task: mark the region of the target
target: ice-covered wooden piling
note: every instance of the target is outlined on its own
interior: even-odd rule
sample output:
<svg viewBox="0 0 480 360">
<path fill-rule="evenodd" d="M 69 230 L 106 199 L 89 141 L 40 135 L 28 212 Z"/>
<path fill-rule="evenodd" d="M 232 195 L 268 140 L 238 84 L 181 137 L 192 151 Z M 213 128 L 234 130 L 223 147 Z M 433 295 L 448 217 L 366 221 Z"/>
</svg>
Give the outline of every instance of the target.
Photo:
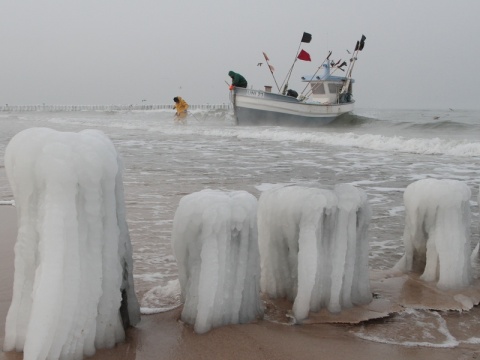
<svg viewBox="0 0 480 360">
<path fill-rule="evenodd" d="M 22 351 L 26 360 L 46 359 L 77 359 L 94 354 L 97 348 L 109 348 L 125 338 L 124 327 L 136 324 L 140 318 L 140 311 L 133 286 L 133 266 L 131 245 L 125 215 L 121 162 L 112 142 L 101 131 L 87 130 L 77 133 L 64 133 L 44 128 L 32 128 L 18 133 L 8 144 L 5 154 L 5 167 L 16 201 L 18 220 L 18 235 L 15 247 L 15 270 L 12 302 L 6 320 L 4 349 Z"/>
<path fill-rule="evenodd" d="M 214 190 L 205 190 L 182 197 L 174 217 L 172 242 L 179 269 L 179 278 L 184 306 L 182 313 L 182 320 L 193 325 L 196 333 L 203 333 L 221 325 L 243 323 L 249 322 L 264 314 L 260 296 L 260 269 L 256 222 L 257 200 L 254 196 L 244 191 L 225 192 Z"/>
<path fill-rule="evenodd" d="M 293 301 L 293 311 L 296 321 L 300 322 L 308 317 L 309 311 L 317 311 L 324 307 L 333 312 L 338 312 L 353 305 L 370 303 L 372 296 L 370 290 L 368 262 L 368 227 L 371 216 L 371 212 L 365 192 L 350 185 L 342 184 L 335 187 L 334 191 L 325 189 L 290 186 L 264 191 L 259 199 L 258 220 L 259 242 L 262 269 L 261 290 L 273 298 L 285 297 Z"/>
<path fill-rule="evenodd" d="M 448 289 L 454 289 L 469 285 L 471 281 L 472 271 L 470 259 L 471 249 L 470 229 L 471 219 L 470 201 L 471 192 L 467 185 L 459 181 L 453 180 L 423 179 L 410 184 L 404 192 L 405 212 L 405 226 L 403 238 L 405 249 L 405 253 L 393 269 L 405 272 L 412 271 L 422 274 L 421 279 L 427 281 L 436 281 L 439 288 Z"/>
</svg>

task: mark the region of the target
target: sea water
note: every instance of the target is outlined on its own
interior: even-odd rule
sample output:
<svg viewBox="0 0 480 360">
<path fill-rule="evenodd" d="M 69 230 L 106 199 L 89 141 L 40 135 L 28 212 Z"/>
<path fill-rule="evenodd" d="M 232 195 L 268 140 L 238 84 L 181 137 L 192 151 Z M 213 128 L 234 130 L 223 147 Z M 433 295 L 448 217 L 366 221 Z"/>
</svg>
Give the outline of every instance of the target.
<svg viewBox="0 0 480 360">
<path fill-rule="evenodd" d="M 3 155 L 9 140 L 21 130 L 32 127 L 47 127 L 62 131 L 79 131 L 85 129 L 99 129 L 112 139 L 125 164 L 124 182 L 128 223 L 133 246 L 135 285 L 144 314 L 171 309 L 179 304 L 179 293 L 176 264 L 172 253 L 171 236 L 173 217 L 182 196 L 207 188 L 223 190 L 246 190 L 258 198 L 262 190 L 270 188 L 274 184 L 290 184 L 307 185 L 315 182 L 329 187 L 339 183 L 350 183 L 366 191 L 373 215 L 369 230 L 370 238 L 369 266 L 374 270 L 390 269 L 403 255 L 404 204 L 403 193 L 408 184 L 423 178 L 454 179 L 466 183 L 472 191 L 472 244 L 479 241 L 479 215 L 477 199 L 480 182 L 480 112 L 453 109 L 437 110 L 392 110 L 360 109 L 320 128 L 252 127 L 235 126 L 232 110 L 192 110 L 185 125 L 175 125 L 172 110 L 148 111 L 0 112 L 0 204 L 12 202 L 13 197 L 5 172 Z M 468 312 L 440 312 L 425 310 L 408 310 L 387 319 L 348 328 L 352 333 L 369 340 L 413 346 L 456 346 L 459 342 L 480 343 L 480 311 L 476 308 Z"/>
</svg>

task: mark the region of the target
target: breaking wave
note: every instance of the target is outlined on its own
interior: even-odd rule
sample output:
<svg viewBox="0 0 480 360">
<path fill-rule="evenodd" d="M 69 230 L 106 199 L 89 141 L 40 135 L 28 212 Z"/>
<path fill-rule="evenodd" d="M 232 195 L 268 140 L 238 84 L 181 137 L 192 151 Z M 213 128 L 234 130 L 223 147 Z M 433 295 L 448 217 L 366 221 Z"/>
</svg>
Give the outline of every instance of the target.
<svg viewBox="0 0 480 360">
<path fill-rule="evenodd" d="M 174 128 L 170 129 L 160 128 L 155 128 L 150 131 L 159 131 L 170 134 L 194 134 L 206 136 L 229 137 L 236 137 L 239 139 L 255 139 L 263 141 L 284 141 L 307 142 L 314 144 L 368 149 L 372 150 L 435 155 L 465 156 L 469 157 L 476 156 L 480 156 L 480 142 L 472 142 L 464 140 L 452 140 L 436 138 L 427 139 L 423 138 L 407 138 L 400 136 L 387 136 L 376 134 L 356 134 L 352 132 L 343 133 L 321 132 L 304 132 L 296 130 L 275 128 L 264 128 L 254 131 L 250 128 L 227 128 L 209 129 L 187 128 Z"/>
<path fill-rule="evenodd" d="M 467 117 L 468 121 L 462 118 L 447 120 L 431 120 L 431 116 L 423 116 L 400 113 L 393 116 L 380 112 L 374 114 L 366 113 L 343 115 L 327 126 L 316 128 L 293 128 L 266 126 L 252 127 L 234 126 L 234 118 L 232 109 L 191 110 L 187 126 L 174 126 L 173 121 L 173 110 L 119 112 L 110 116 L 99 116 L 98 113 L 91 116 L 80 115 L 76 117 L 64 117 L 61 113 L 58 117 L 48 120 L 51 122 L 76 124 L 84 126 L 103 126 L 162 133 L 168 135 L 231 137 L 242 139 L 254 139 L 259 141 L 292 142 L 308 142 L 314 145 L 334 146 L 379 151 L 433 155 L 472 157 L 480 156 L 480 126 L 475 123 L 472 116 Z"/>
</svg>

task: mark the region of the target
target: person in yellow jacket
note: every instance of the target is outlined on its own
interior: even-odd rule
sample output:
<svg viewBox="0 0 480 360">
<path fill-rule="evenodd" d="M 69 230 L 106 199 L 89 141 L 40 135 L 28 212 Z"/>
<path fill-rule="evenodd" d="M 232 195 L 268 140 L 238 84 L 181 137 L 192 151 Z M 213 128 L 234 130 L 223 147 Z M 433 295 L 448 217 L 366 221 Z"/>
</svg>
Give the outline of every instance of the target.
<svg viewBox="0 0 480 360">
<path fill-rule="evenodd" d="M 174 108 L 176 109 L 175 122 L 185 123 L 185 119 L 187 115 L 187 110 L 189 106 L 185 100 L 178 96 L 173 99 L 175 103 Z"/>
</svg>

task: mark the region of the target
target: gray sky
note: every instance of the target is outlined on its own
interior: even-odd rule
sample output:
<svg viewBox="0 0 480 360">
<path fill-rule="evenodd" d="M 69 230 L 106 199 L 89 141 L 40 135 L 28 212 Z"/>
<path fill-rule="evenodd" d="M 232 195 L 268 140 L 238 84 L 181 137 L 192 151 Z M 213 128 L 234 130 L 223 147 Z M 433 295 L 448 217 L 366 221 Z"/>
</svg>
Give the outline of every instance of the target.
<svg viewBox="0 0 480 360">
<path fill-rule="evenodd" d="M 298 80 L 301 75 L 313 74 L 331 49 L 333 59 L 348 59 L 347 49 L 351 51 L 363 33 L 367 38 L 365 48 L 359 55 L 353 74 L 355 80 L 354 95 L 358 108 L 451 108 L 480 109 L 477 91 L 480 80 L 478 66 L 480 59 L 480 0 L 340 0 L 201 0 L 0 0 L 0 42 L 2 47 L 0 73 L 0 104 L 140 104 L 144 98 L 149 103 L 170 103 L 175 95 L 181 95 L 191 104 L 228 102 L 227 72 L 231 70 L 241 73 L 255 89 L 275 84 L 266 66 L 257 67 L 257 62 L 264 62 L 262 50 L 268 54 L 278 82 L 282 82 L 294 59 L 304 31 L 313 34 L 312 42 L 301 47 L 311 54 L 312 62 L 297 61 L 289 86 L 300 93 L 304 86 Z"/>
</svg>

